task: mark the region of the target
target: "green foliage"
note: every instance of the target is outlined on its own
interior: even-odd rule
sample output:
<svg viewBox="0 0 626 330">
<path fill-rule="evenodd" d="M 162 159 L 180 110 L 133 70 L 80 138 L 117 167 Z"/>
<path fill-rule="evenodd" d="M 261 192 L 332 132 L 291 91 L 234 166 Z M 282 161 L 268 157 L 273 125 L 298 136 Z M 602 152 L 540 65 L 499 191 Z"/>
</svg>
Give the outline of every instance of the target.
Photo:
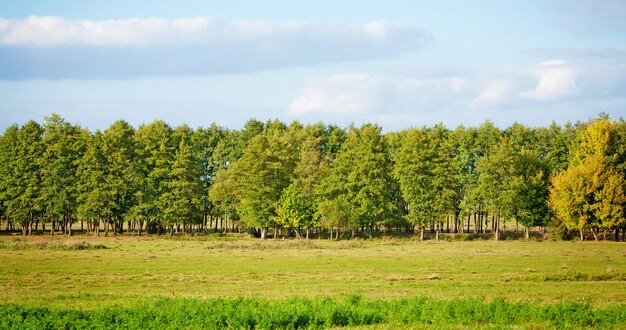
<svg viewBox="0 0 626 330">
<path fill-rule="evenodd" d="M 396 153 L 396 159 L 395 174 L 398 179 L 403 196 L 408 205 L 408 212 L 407 219 L 422 228 L 433 221 L 438 222 L 442 221 L 445 215 L 452 210 L 458 197 L 458 191 L 455 180 L 455 170 L 453 162 L 453 147 L 448 138 L 448 132 L 443 126 L 439 125 L 432 129 L 411 129 L 405 132 L 400 142 L 401 146 Z"/>
<path fill-rule="evenodd" d="M 311 228 L 314 221 L 315 211 L 314 207 L 310 199 L 307 199 L 294 185 L 290 185 L 283 192 L 276 208 L 276 222 L 283 227 L 295 229 L 302 227 Z"/>
<path fill-rule="evenodd" d="M 576 302 L 544 304 L 528 302 L 508 302 L 504 300 L 460 299 L 440 300 L 424 297 L 396 300 L 366 300 L 357 295 L 351 295 L 343 299 L 318 298 L 314 299 L 292 298 L 281 300 L 268 300 L 260 298 L 174 299 L 163 298 L 145 301 L 126 307 L 114 307 L 92 310 L 49 308 L 7 304 L 0 305 L 0 327 L 4 329 L 43 328 L 126 328 L 193 329 L 216 328 L 275 329 L 326 328 L 383 325 L 393 327 L 423 326 L 428 327 L 473 327 L 478 328 L 493 327 L 504 328 L 527 327 L 576 328 L 612 328 L 626 326 L 626 306 L 621 305 L 599 308 L 595 308 L 585 303 Z"/>
<path fill-rule="evenodd" d="M 111 203 L 109 211 L 116 223 L 116 227 L 121 227 L 123 221 L 128 220 L 135 221 L 139 219 L 131 216 L 132 207 L 136 204 L 135 198 L 137 191 L 141 185 L 137 180 L 136 164 L 138 163 L 137 154 L 137 147 L 135 139 L 135 129 L 128 123 L 120 120 L 112 124 L 107 130 L 103 132 L 101 149 L 105 160 L 104 176 L 105 184 L 100 186 L 99 189 L 104 189 L 111 198 Z"/>
<path fill-rule="evenodd" d="M 199 198 L 202 186 L 201 187 L 199 168 L 195 162 L 195 158 L 191 148 L 184 139 L 181 139 L 179 146 L 175 154 L 175 158 L 172 164 L 170 178 L 166 184 L 166 189 L 163 196 L 161 208 L 166 225 L 182 224 L 185 225 L 192 222 L 199 215 L 200 202 Z"/>
<path fill-rule="evenodd" d="M 429 226 L 438 232 L 453 219 L 452 232 L 465 231 L 462 221 L 474 219 L 474 230 L 489 231 L 488 220 L 497 234 L 500 222 L 515 220 L 527 228 L 548 225 L 553 216 L 552 227 L 567 236 L 569 230 L 612 230 L 617 234 L 626 227 L 624 219 L 626 183 L 626 122 L 611 120 L 606 114 L 589 122 L 534 128 L 515 123 L 502 131 L 489 121 L 476 128 L 458 127 L 452 131 L 441 125 L 381 134 L 380 126 L 370 124 L 346 128 L 322 124 L 304 125 L 296 121 L 288 125 L 277 120 L 262 122 L 252 118 L 239 130 L 229 130 L 214 124 L 207 128 L 192 129 L 185 124 L 174 128 L 158 120 L 135 129 L 125 121 L 117 121 L 103 132 L 90 132 L 52 113 L 42 126 L 33 121 L 8 127 L 0 139 L 0 216 L 10 231 L 20 227 L 25 235 L 42 224 L 52 224 L 52 233 L 60 229 L 69 234 L 76 221 L 87 221 L 90 232 L 104 223 L 120 234 L 128 222 L 129 229 L 162 233 L 180 228 L 206 232 L 209 221 L 225 220 L 232 229 L 266 232 L 269 227 L 319 227 L 386 232 L 398 228 L 408 231 Z M 552 194 L 551 213 L 546 201 L 551 190 Z"/>
<path fill-rule="evenodd" d="M 171 168 L 174 156 L 173 151 L 175 148 L 172 137 L 173 131 L 171 127 L 162 121 L 155 121 L 147 125 L 143 125 L 139 127 L 134 137 L 137 157 L 137 161 L 135 164 L 135 181 L 138 188 L 134 197 L 136 201 L 130 212 L 137 218 L 160 224 L 163 220 L 162 207 L 166 206 L 164 196 L 163 196 L 167 189 L 167 182 L 170 180 Z"/>
<path fill-rule="evenodd" d="M 326 228 L 341 228 L 345 229 L 349 224 L 350 218 L 350 205 L 344 196 L 339 196 L 335 198 L 321 201 L 318 205 L 318 212 L 320 219 L 320 225 Z"/>
<path fill-rule="evenodd" d="M 547 203 L 548 193 L 548 170 L 543 161 L 537 156 L 536 151 L 529 150 L 520 145 L 514 145 L 510 138 L 503 138 L 486 156 L 482 158 L 477 168 L 480 174 L 477 188 L 480 198 L 485 203 L 487 210 L 498 214 L 506 219 L 516 219 L 527 227 L 545 225 L 548 215 Z"/>
<path fill-rule="evenodd" d="M 333 200 L 342 194 L 349 205 L 349 227 L 353 228 L 374 226 L 394 217 L 397 211 L 393 198 L 393 194 L 395 182 L 391 175 L 392 165 L 387 152 L 387 145 L 381 134 L 381 128 L 375 125 L 365 124 L 359 128 L 350 127 L 347 138 L 340 153 L 332 164 L 325 194 L 327 200 Z"/>
<path fill-rule="evenodd" d="M 109 170 L 106 157 L 103 151 L 103 137 L 101 132 L 97 131 L 88 141 L 88 146 L 84 155 L 78 162 L 79 191 L 78 200 L 78 216 L 82 219 L 95 223 L 106 219 L 110 219 L 113 214 L 113 201 L 114 197 L 107 181 Z"/>
<path fill-rule="evenodd" d="M 8 128 L 0 141 L 0 163 L 4 164 L 0 168 L 0 201 L 4 201 L 5 212 L 14 220 L 19 221 L 22 226 L 23 234 L 28 234 L 27 230 L 44 209 L 43 202 L 41 198 L 41 170 L 39 159 L 42 155 L 44 148 L 41 142 L 43 131 L 42 127 L 34 121 L 30 121 L 19 129 L 16 124 Z"/>
<path fill-rule="evenodd" d="M 41 197 L 44 202 L 46 216 L 53 221 L 62 221 L 67 231 L 71 228 L 69 225 L 75 220 L 77 192 L 78 186 L 77 165 L 85 150 L 89 134 L 86 130 L 70 124 L 55 113 L 46 118 L 42 140 L 45 147 L 42 156 L 38 159 L 41 170 L 40 174 L 42 178 Z"/>
</svg>

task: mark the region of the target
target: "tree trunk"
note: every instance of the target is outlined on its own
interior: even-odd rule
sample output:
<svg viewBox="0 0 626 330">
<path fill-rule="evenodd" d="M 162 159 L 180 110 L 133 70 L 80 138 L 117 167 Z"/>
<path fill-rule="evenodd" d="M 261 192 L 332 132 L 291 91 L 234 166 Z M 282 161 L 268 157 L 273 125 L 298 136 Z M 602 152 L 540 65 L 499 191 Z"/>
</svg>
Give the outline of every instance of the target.
<svg viewBox="0 0 626 330">
<path fill-rule="evenodd" d="M 479 215 L 477 211 L 476 210 L 473 214 L 474 226 L 474 233 L 478 233 L 479 228 L 478 223 L 479 219 Z"/>
<path fill-rule="evenodd" d="M 268 229 L 266 228 L 261 228 L 260 231 L 261 235 L 261 239 L 265 239 L 266 238 Z"/>
<path fill-rule="evenodd" d="M 498 217 L 497 220 L 495 216 L 492 216 L 492 222 L 494 233 L 495 233 L 494 236 L 495 241 L 499 241 L 500 236 L 499 229 L 499 223 L 500 219 L 498 215 Z"/>
<path fill-rule="evenodd" d="M 420 242 L 424 241 L 424 228 L 422 225 L 420 228 Z"/>
<path fill-rule="evenodd" d="M 581 229 L 579 230 L 580 236 L 580 240 L 583 241 L 584 241 L 584 238 L 583 229 Z"/>
<path fill-rule="evenodd" d="M 527 240 L 529 240 L 529 238 L 530 234 L 529 236 L 530 229 L 529 227 L 525 227 L 525 235 Z"/>
<path fill-rule="evenodd" d="M 499 241 L 499 228 L 496 228 L 494 232 L 494 239 L 495 241 Z"/>
</svg>

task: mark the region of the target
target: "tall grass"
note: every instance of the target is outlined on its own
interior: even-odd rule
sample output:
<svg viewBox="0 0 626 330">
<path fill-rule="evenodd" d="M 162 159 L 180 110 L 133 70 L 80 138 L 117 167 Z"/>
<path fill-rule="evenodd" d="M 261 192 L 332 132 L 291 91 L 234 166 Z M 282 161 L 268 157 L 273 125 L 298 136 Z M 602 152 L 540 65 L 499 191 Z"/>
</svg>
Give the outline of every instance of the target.
<svg viewBox="0 0 626 330">
<path fill-rule="evenodd" d="M 129 307 L 109 307 L 93 310 L 43 307 L 9 304 L 0 304 L 0 329 L 49 328 L 77 329 L 88 328 L 99 329 L 112 328 L 143 329 L 160 328 L 178 329 L 231 328 L 241 329 L 298 328 L 322 328 L 352 326 L 385 325 L 391 327 L 419 327 L 424 326 L 436 328 L 446 327 L 551 328 L 626 328 L 626 305 L 615 305 L 595 307 L 583 302 L 566 302 L 547 304 L 536 302 L 508 302 L 504 300 L 463 299 L 443 300 L 422 297 L 393 300 L 366 300 L 356 295 L 343 298 L 295 298 L 280 300 L 270 300 L 259 298 L 215 298 L 211 299 L 163 298 L 141 301 Z"/>
</svg>

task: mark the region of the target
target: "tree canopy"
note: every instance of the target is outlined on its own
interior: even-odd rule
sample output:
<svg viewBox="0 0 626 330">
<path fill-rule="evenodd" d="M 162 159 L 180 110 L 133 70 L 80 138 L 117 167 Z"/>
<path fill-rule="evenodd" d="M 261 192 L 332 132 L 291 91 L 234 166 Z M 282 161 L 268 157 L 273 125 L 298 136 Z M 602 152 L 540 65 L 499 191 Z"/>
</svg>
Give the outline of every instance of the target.
<svg viewBox="0 0 626 330">
<path fill-rule="evenodd" d="M 92 132 L 53 114 L 42 124 L 31 121 L 23 125 L 10 125 L 0 137 L 0 217 L 8 230 L 20 229 L 26 235 L 38 229 L 69 234 L 79 221 L 83 230 L 98 234 L 103 225 L 105 232 L 157 233 L 200 232 L 223 230 L 245 230 L 264 238 L 271 234 L 277 236 L 281 227 L 300 238 L 305 231 L 336 238 L 343 234 L 368 236 L 393 230 L 413 232 L 418 229 L 423 240 L 425 232 L 442 233 L 492 232 L 497 240 L 500 230 L 508 224 L 522 225 L 528 238 L 531 229 L 548 227 L 579 233 L 582 239 L 588 232 L 596 238 L 601 231 L 625 232 L 626 180 L 626 122 L 603 115 L 590 121 L 530 128 L 518 122 L 502 130 L 489 121 L 477 127 L 446 128 L 443 124 L 384 133 L 380 126 L 371 123 L 344 128 L 333 125 L 250 120 L 240 130 L 228 129 L 215 124 L 194 129 L 186 125 L 174 127 L 157 120 L 136 128 L 120 119 L 105 130 Z"/>
</svg>

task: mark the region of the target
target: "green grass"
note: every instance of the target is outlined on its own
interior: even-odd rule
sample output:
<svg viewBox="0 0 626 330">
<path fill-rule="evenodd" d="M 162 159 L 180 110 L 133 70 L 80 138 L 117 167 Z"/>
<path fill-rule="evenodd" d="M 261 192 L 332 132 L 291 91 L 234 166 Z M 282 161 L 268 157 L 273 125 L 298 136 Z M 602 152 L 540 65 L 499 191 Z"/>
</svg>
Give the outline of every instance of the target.
<svg viewBox="0 0 626 330">
<path fill-rule="evenodd" d="M 297 296 L 304 297 L 340 297 L 357 294 L 369 299 L 387 299 L 422 296 L 444 299 L 481 297 L 489 300 L 502 297 L 508 301 L 583 301 L 596 305 L 626 302 L 626 249 L 624 244 L 608 242 L 557 242 L 489 241 L 422 243 L 411 240 L 299 241 L 291 240 L 265 241 L 232 237 L 199 240 L 149 238 L 92 238 L 83 236 L 74 238 L 35 237 L 23 239 L 18 244 L 38 246 L 72 245 L 76 242 L 86 242 L 92 246 L 103 246 L 107 249 L 76 250 L 51 248 L 0 249 L 0 301 L 13 303 L 36 302 L 43 306 L 63 306 L 67 305 L 87 307 L 127 304 L 137 298 L 166 297 L 259 297 L 273 299 Z M 2 237 L 5 246 L 15 243 L 11 237 Z"/>
<path fill-rule="evenodd" d="M 488 302 L 480 299 L 457 299 L 449 301 L 423 297 L 389 300 L 365 300 L 358 296 L 350 296 L 342 299 L 318 298 L 296 298 L 277 300 L 254 298 L 218 298 L 208 299 L 162 298 L 138 302 L 128 307 L 110 307 L 93 310 L 86 310 L 74 308 L 52 308 L 15 305 L 0 305 L 0 328 L 6 329 L 43 328 L 86 328 L 99 329 L 118 328 L 167 329 L 251 328 L 269 329 L 276 328 L 312 328 L 368 326 L 374 325 L 397 328 L 413 327 L 418 328 L 456 328 L 461 327 L 484 328 L 557 328 L 561 329 L 576 328 L 623 328 L 626 324 L 626 305 L 614 305 L 597 308 L 585 303 L 562 303 L 542 304 L 535 302 L 524 302 L 512 303 L 499 299 Z"/>
<path fill-rule="evenodd" d="M 0 237 L 0 328 L 100 328 L 123 327 L 207 328 L 224 327 L 240 328 L 352 327 L 413 328 L 455 328 L 464 327 L 487 328 L 520 327 L 529 328 L 624 328 L 626 322 L 626 245 L 613 242 L 553 242 L 519 241 L 419 242 L 409 238 L 341 241 L 313 240 L 262 240 L 233 235 L 204 237 L 63 237 L 35 236 L 26 238 Z"/>
</svg>

